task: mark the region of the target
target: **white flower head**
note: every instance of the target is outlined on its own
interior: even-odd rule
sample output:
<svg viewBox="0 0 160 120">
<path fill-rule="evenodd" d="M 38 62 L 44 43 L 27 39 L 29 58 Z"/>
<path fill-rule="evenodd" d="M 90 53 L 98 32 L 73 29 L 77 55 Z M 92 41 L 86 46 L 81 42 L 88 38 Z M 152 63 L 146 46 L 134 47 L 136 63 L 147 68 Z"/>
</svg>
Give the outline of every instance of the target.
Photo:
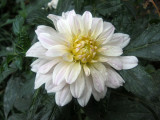
<svg viewBox="0 0 160 120">
<path fill-rule="evenodd" d="M 35 89 L 39 88 L 43 84 L 45 83 L 45 88 L 48 93 L 55 93 L 55 97 L 57 105 L 61 106 L 65 105 L 71 101 L 72 97 L 76 98 L 81 106 L 85 106 L 88 102 L 92 94 L 94 96 L 95 100 L 99 101 L 100 99 L 104 98 L 107 91 L 107 87 L 113 88 L 117 88 L 123 85 L 124 81 L 120 75 L 114 70 L 130 69 L 137 66 L 138 61 L 136 57 L 132 56 L 121 56 L 123 53 L 123 48 L 128 45 L 130 39 L 129 35 L 121 33 L 114 33 L 115 28 L 112 24 L 108 22 L 104 22 L 101 18 L 97 18 L 93 17 L 91 13 L 87 11 L 82 15 L 76 14 L 74 10 L 67 12 L 62 14 L 62 16 L 58 16 L 51 14 L 47 17 L 52 20 L 54 24 L 56 29 L 47 26 L 41 25 L 37 27 L 36 33 L 38 37 L 39 42 L 36 43 L 27 51 L 26 56 L 31 57 L 37 57 L 38 59 L 34 61 L 31 65 L 32 71 L 36 72 Z"/>
<path fill-rule="evenodd" d="M 52 8 L 56 9 L 57 7 L 58 1 L 60 0 L 52 0 L 52 1 L 48 3 L 48 6 L 51 10 Z"/>
</svg>

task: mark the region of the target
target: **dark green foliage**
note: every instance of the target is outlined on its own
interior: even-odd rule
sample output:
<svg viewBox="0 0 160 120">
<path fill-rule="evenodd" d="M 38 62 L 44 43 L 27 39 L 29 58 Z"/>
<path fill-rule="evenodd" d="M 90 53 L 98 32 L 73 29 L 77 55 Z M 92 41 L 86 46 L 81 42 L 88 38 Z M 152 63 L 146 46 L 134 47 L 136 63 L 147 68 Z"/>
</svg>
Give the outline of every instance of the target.
<svg viewBox="0 0 160 120">
<path fill-rule="evenodd" d="M 63 12 L 64 12 L 74 9 L 73 4 L 74 1 L 72 0 L 59 0 L 57 7 L 56 11 L 55 9 L 56 13 L 56 14 L 61 15 L 62 13 Z M 82 0 L 78 0 L 80 1 Z"/>
<path fill-rule="evenodd" d="M 109 0 L 105 1 L 104 2 L 102 1 L 101 3 L 97 4 L 96 9 L 98 12 L 104 16 L 109 16 L 120 9 L 122 5 L 120 1 L 121 0 Z"/>
<path fill-rule="evenodd" d="M 159 88 L 160 91 L 160 88 L 156 81 L 156 80 L 153 79 L 152 76 L 147 73 L 142 66 L 138 65 L 138 66 L 130 70 L 126 70 L 126 71 L 124 70 L 120 71 L 121 76 L 124 78 L 125 82 L 126 82 L 124 86 L 127 90 L 127 91 L 131 92 L 136 95 L 140 97 L 145 99 L 150 100 L 155 97 L 159 97 L 156 92 Z"/>
<path fill-rule="evenodd" d="M 160 61 L 160 55 L 159 53 L 160 49 L 159 45 L 160 47 L 160 24 L 156 25 L 153 25 L 148 28 L 139 36 L 134 40 L 130 44 L 126 49 L 125 53 L 128 55 L 133 55 L 138 57 L 143 58 L 150 60 Z"/>
<path fill-rule="evenodd" d="M 160 63 L 159 65 L 160 57 L 160 18 L 156 12 L 154 7 L 150 2 L 143 0 L 59 0 L 57 8 L 51 10 L 47 8 L 47 5 L 50 0 L 0 0 L 0 120 L 160 120 Z M 139 65 L 133 69 L 118 71 L 125 81 L 124 86 L 117 89 L 108 89 L 107 93 L 105 98 L 98 102 L 95 101 L 92 96 L 87 106 L 83 108 L 80 106 L 74 98 L 71 103 L 63 107 L 58 107 L 55 103 L 54 93 L 47 94 L 43 86 L 35 91 L 34 86 L 35 74 L 30 71 L 31 58 L 26 58 L 25 54 L 31 45 L 37 41 L 37 39 L 34 31 L 38 25 L 45 25 L 54 27 L 52 21 L 47 18 L 47 14 L 53 14 L 60 15 L 64 12 L 74 9 L 79 14 L 83 14 L 84 11 L 91 11 L 94 17 L 101 17 L 105 21 L 112 22 L 116 29 L 116 32 L 122 32 L 130 35 L 131 41 L 129 45 L 124 50 L 124 55 L 128 55 L 137 56 L 139 60 Z M 159 0 L 154 0 L 159 9 L 160 8 L 160 4 Z M 148 4 L 148 7 L 144 6 Z"/>
<path fill-rule="evenodd" d="M 155 115 L 154 111 L 153 111 L 148 108 L 151 108 L 145 105 L 147 103 L 142 103 L 145 102 L 138 99 L 139 98 L 134 97 L 122 96 L 118 94 L 113 94 L 110 99 L 110 103 L 109 104 L 107 113 L 106 118 L 106 119 L 111 120 L 117 120 L 117 117 L 120 120 L 158 120 L 158 116 L 156 115 Z"/>
<path fill-rule="evenodd" d="M 47 18 L 48 13 L 46 11 L 42 10 L 37 10 L 39 11 L 36 11 L 30 15 L 29 16 L 27 20 L 28 24 L 35 25 L 42 25 L 53 26 L 53 25 L 52 21 Z"/>
</svg>

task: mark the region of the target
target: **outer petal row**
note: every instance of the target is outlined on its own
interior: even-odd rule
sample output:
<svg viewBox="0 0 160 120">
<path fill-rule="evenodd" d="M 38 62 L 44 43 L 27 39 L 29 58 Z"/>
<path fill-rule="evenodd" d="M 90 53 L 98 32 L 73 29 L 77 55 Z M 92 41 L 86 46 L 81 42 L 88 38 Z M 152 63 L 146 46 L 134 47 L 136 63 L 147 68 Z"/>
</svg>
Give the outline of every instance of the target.
<svg viewBox="0 0 160 120">
<path fill-rule="evenodd" d="M 117 88 L 123 85 L 124 82 L 125 84 L 125 82 L 121 76 L 114 70 L 111 68 L 107 68 L 107 72 L 108 74 L 106 84 L 107 87 L 113 88 Z"/>
<path fill-rule="evenodd" d="M 70 102 L 72 99 L 71 91 L 70 90 L 69 85 L 66 85 L 63 89 L 57 92 L 56 93 L 55 100 L 56 98 L 56 104 L 60 106 L 63 106 Z"/>
<path fill-rule="evenodd" d="M 43 47 L 42 46 L 40 42 L 37 42 L 33 45 L 32 45 L 30 49 L 26 52 L 26 56 L 29 57 L 35 57 L 44 58 L 45 56 L 45 52 L 48 50 Z"/>
<path fill-rule="evenodd" d="M 99 61 L 102 62 L 106 62 L 107 63 L 117 70 L 128 69 L 130 69 L 136 67 L 138 64 L 138 59 L 134 56 L 126 56 L 112 57 L 101 57 L 103 56 L 99 57 Z"/>
<path fill-rule="evenodd" d="M 113 36 L 111 40 L 110 41 L 109 40 L 107 44 L 106 42 L 106 45 L 117 46 L 123 48 L 128 45 L 128 44 L 130 40 L 130 39 L 129 35 L 121 33 L 116 33 L 114 34 L 113 35 Z"/>
</svg>

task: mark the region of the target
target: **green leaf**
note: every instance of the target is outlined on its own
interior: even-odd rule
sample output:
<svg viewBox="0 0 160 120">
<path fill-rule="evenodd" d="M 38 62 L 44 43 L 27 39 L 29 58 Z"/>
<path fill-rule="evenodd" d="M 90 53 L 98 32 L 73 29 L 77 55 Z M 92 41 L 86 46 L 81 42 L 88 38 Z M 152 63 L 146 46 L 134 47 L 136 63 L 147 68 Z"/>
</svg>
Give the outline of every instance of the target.
<svg viewBox="0 0 160 120">
<path fill-rule="evenodd" d="M 9 120 L 27 120 L 25 114 L 14 114 L 7 119 Z"/>
<path fill-rule="evenodd" d="M 154 91 L 154 96 L 158 97 L 158 101 L 160 102 L 160 94 L 159 94 L 160 93 L 160 69 L 154 72 L 154 73 L 152 74 L 152 76 L 155 83 L 155 91 Z M 156 102 L 157 102 L 157 101 Z M 160 103 L 159 103 L 160 104 Z M 160 105 L 159 106 L 160 106 Z M 160 112 L 160 111 L 159 112 Z"/>
<path fill-rule="evenodd" d="M 134 3 L 136 1 L 129 0 L 131 1 L 123 1 L 124 6 L 128 9 L 131 14 L 136 18 L 137 11 L 136 7 Z"/>
<path fill-rule="evenodd" d="M 97 102 L 93 97 L 91 97 L 87 105 L 87 107 L 86 105 L 83 109 L 86 115 L 89 119 L 90 120 L 104 120 L 104 119 L 106 112 L 108 104 L 110 97 L 111 89 L 108 89 L 107 94 L 106 92 L 106 97 L 103 99 Z"/>
<path fill-rule="evenodd" d="M 108 0 L 106 1 L 105 1 L 101 3 L 96 6 L 98 12 L 104 16 L 106 15 L 110 15 L 115 12 L 119 10 L 117 9 L 120 9 L 122 5 L 120 2 L 120 0 Z"/>
<path fill-rule="evenodd" d="M 30 120 L 30 119 L 37 120 L 47 120 L 49 117 L 55 104 L 53 96 L 51 96 L 47 95 L 45 91 L 43 90 L 45 89 L 40 88 L 36 90 L 34 94 L 32 99 L 32 103 L 28 111 L 27 115 L 27 119 Z"/>
<path fill-rule="evenodd" d="M 33 93 L 33 88 L 34 82 L 33 84 L 33 79 L 30 79 L 34 77 L 32 75 L 28 75 L 29 76 L 27 81 L 22 77 L 14 77 L 12 76 L 7 85 L 6 90 L 5 88 L 4 101 L 4 107 L 5 117 L 7 118 L 9 113 L 13 108 L 13 106 L 20 111 L 24 111 L 28 109 L 30 107 L 31 101 L 31 97 Z M 26 76 L 27 74 L 25 72 Z"/>
<path fill-rule="evenodd" d="M 16 94 L 18 94 L 18 98 L 17 96 L 15 103 L 14 101 L 14 107 L 18 110 L 23 112 L 29 109 L 30 106 L 32 102 L 31 96 L 32 97 L 34 91 L 33 86 L 34 88 L 34 83 L 33 76 L 34 75 L 30 74 L 25 73 L 26 78 L 27 76 L 26 81 L 23 81 L 22 83 L 22 78 L 20 82 L 19 80 L 19 83 L 21 86 L 19 90 L 21 90 Z"/>
<path fill-rule="evenodd" d="M 58 3 L 56 10 L 56 13 L 60 15 L 62 15 L 62 12 L 64 12 L 74 9 L 74 8 L 73 4 L 72 6 L 73 0 L 59 0 Z"/>
<path fill-rule="evenodd" d="M 27 14 L 31 14 L 35 12 L 36 11 L 42 10 L 42 7 L 46 7 L 48 3 L 49 2 L 52 0 L 33 0 L 28 2 L 30 3 L 27 7 L 26 5 L 27 13 Z"/>
<path fill-rule="evenodd" d="M 17 69 L 13 68 L 8 68 L 4 70 L 3 70 L 0 75 L 0 83 L 11 74 L 15 72 Z"/>
<path fill-rule="evenodd" d="M 154 93 L 157 91 L 158 87 L 155 81 L 152 77 L 152 76 L 147 73 L 142 66 L 138 65 L 138 66 L 132 69 L 128 70 L 124 70 L 120 71 L 121 76 L 122 76 L 125 81 L 124 87 L 125 87 L 127 91 L 131 92 L 136 95 L 142 98 L 144 98 L 148 100 L 150 100 L 154 98 L 154 97 L 158 95 Z"/>
<path fill-rule="evenodd" d="M 13 106 L 14 103 L 18 95 L 17 94 L 20 88 L 19 79 L 20 78 L 14 78 L 12 77 L 8 83 L 6 89 L 5 88 L 4 101 L 4 110 L 6 118 L 7 118 L 8 115 Z"/>
<path fill-rule="evenodd" d="M 109 101 L 108 108 L 107 112 L 106 117 L 107 120 L 118 120 L 116 119 L 121 120 L 157 120 L 158 116 L 154 116 L 154 111 L 150 110 L 151 109 L 146 107 L 149 107 L 143 104 L 141 104 L 141 103 L 138 99 L 134 99 L 133 97 L 133 99 L 126 97 L 128 96 L 124 97 L 122 94 L 121 96 L 117 94 L 112 94 L 110 99 Z"/>
<path fill-rule="evenodd" d="M 156 25 L 151 26 L 147 29 L 138 37 L 134 40 L 131 39 L 131 43 L 129 45 L 125 50 L 124 53 L 127 55 L 132 55 L 142 58 L 149 60 L 160 61 L 160 55 L 159 53 L 160 49 L 159 45 L 160 47 L 160 34 L 159 36 L 160 30 L 160 24 Z"/>
<path fill-rule="evenodd" d="M 35 10 L 37 11 L 31 11 L 34 13 L 30 13 L 28 17 L 27 22 L 31 25 L 42 25 L 53 26 L 53 24 L 51 20 L 47 18 L 48 14 L 48 13 L 43 10 L 37 10 L 39 11 Z"/>
<path fill-rule="evenodd" d="M 20 16 L 17 16 L 14 22 L 13 23 L 13 31 L 16 35 L 20 33 L 22 29 L 22 25 L 24 24 L 24 18 Z"/>
<path fill-rule="evenodd" d="M 74 0 L 75 8 L 76 13 L 80 13 L 81 11 L 81 9 L 83 5 L 84 0 Z"/>
<path fill-rule="evenodd" d="M 0 8 L 3 8 L 7 3 L 7 1 L 5 0 L 1 0 L 0 3 Z"/>
</svg>

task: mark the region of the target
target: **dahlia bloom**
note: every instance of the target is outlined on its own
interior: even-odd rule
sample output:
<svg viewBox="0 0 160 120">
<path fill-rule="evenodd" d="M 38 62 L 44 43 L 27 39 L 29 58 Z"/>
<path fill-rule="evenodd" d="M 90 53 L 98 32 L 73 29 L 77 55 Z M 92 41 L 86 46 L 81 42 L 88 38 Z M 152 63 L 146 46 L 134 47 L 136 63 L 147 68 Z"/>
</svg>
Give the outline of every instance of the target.
<svg viewBox="0 0 160 120">
<path fill-rule="evenodd" d="M 55 29 L 51 27 L 42 25 L 38 26 L 35 32 L 36 32 L 39 41 L 37 42 L 27 51 L 26 56 L 31 57 L 37 57 L 38 59 L 34 61 L 31 65 L 32 71 L 36 72 L 35 89 L 39 88 L 43 84 L 45 84 L 45 88 L 48 93 L 55 93 L 56 104 L 60 106 L 64 106 L 72 100 L 72 97 L 76 98 L 81 106 L 85 106 L 88 102 L 92 94 L 94 96 L 95 100 L 99 101 L 100 99 L 104 98 L 107 91 L 107 87 L 113 88 L 117 88 L 123 85 L 124 81 L 120 75 L 114 70 L 130 69 L 137 66 L 138 61 L 136 57 L 132 56 L 121 56 L 123 53 L 123 48 L 129 43 L 130 39 L 129 35 L 121 33 L 114 33 L 115 28 L 111 23 L 105 22 L 100 18 L 93 17 L 91 13 L 87 11 L 82 15 L 76 14 L 74 10 L 67 12 L 62 14 L 62 16 L 58 16 L 51 14 L 47 17 L 52 20 L 54 24 Z"/>
<path fill-rule="evenodd" d="M 48 6 L 51 10 L 52 8 L 56 9 L 57 7 L 58 1 L 60 0 L 52 0 L 52 1 L 48 3 Z"/>
</svg>

